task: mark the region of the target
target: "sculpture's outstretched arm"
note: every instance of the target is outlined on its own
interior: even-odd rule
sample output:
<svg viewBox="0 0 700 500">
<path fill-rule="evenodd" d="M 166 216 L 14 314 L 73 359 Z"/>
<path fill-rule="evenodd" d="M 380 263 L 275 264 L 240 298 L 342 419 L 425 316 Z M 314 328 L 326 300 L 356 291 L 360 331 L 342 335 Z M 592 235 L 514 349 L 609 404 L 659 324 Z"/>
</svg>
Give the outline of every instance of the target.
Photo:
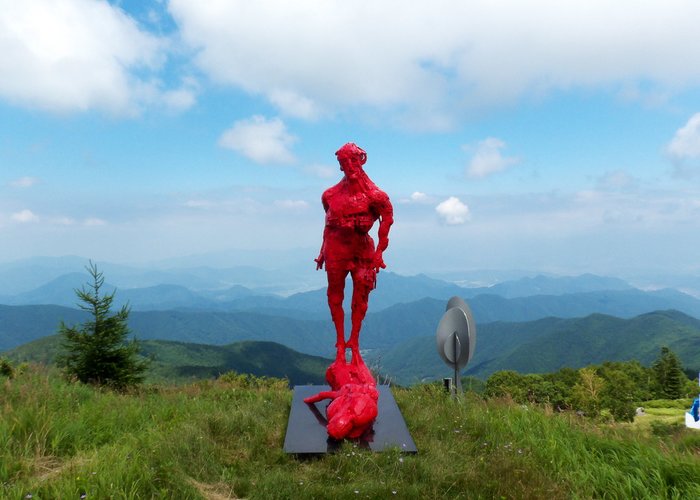
<svg viewBox="0 0 700 500">
<path fill-rule="evenodd" d="M 325 253 L 326 235 L 328 230 L 328 226 L 324 226 L 323 237 L 321 248 L 318 257 L 313 260 L 317 263 L 316 270 L 322 269 L 325 261 Z M 322 194 L 322 204 L 325 212 L 329 211 L 328 210 L 329 206 L 327 199 L 327 193 Z"/>
<path fill-rule="evenodd" d="M 325 227 L 324 230 L 323 235 L 323 239 L 320 251 L 318 256 L 314 261 L 316 262 L 317 266 L 316 265 L 316 270 L 322 269 L 325 261 L 325 249 L 326 239 L 327 227 Z"/>
<path fill-rule="evenodd" d="M 379 215 L 378 242 L 373 263 L 373 268 L 378 272 L 380 268 L 386 268 L 383 259 L 383 253 L 389 245 L 389 236 L 390 228 L 394 221 L 393 216 L 393 207 L 387 195 L 383 193 L 382 201 L 377 205 L 377 211 Z"/>
<path fill-rule="evenodd" d="M 339 395 L 339 391 L 323 391 L 313 396 L 308 397 L 304 399 L 304 402 L 308 404 L 315 403 L 321 401 L 325 399 L 336 399 Z"/>
</svg>

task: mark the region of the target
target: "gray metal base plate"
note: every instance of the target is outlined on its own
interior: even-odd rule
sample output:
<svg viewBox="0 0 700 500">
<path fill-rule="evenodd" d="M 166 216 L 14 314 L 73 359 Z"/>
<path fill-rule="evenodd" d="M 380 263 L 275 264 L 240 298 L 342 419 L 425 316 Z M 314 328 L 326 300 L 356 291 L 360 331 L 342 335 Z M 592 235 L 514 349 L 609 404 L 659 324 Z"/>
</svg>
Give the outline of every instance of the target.
<svg viewBox="0 0 700 500">
<path fill-rule="evenodd" d="M 294 386 L 293 399 L 284 444 L 284 452 L 295 454 L 323 454 L 334 451 L 340 446 L 340 442 L 329 437 L 326 430 L 326 408 L 331 400 L 326 400 L 313 404 L 307 404 L 302 400 L 319 392 L 330 390 L 329 386 L 311 385 Z M 371 431 L 361 438 L 352 441 L 362 448 L 367 448 L 373 451 L 381 451 L 385 449 L 395 447 L 407 453 L 416 453 L 417 449 L 394 398 L 388 385 L 381 385 L 377 387 L 379 392 L 378 409 L 378 416 Z"/>
</svg>

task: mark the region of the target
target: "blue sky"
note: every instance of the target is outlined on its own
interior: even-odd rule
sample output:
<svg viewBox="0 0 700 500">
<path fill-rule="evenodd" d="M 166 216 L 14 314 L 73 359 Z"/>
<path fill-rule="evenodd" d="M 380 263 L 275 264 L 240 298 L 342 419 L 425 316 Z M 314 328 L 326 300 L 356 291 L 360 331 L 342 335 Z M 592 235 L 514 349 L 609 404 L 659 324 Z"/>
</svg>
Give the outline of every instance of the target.
<svg viewBox="0 0 700 500">
<path fill-rule="evenodd" d="M 314 0 L 194 1 L 0 0 L 0 261 L 70 254 L 124 263 L 143 263 L 190 255 L 241 252 L 241 263 L 275 267 L 268 250 L 313 259 L 320 243 L 323 215 L 319 200 L 322 191 L 340 178 L 333 152 L 346 142 L 356 142 L 368 152 L 367 173 L 395 202 L 396 219 L 386 260 L 392 270 L 409 273 L 473 269 L 523 269 L 568 274 L 589 272 L 626 276 L 649 274 L 700 274 L 696 248 L 700 245 L 700 30 L 700 3 L 689 1 L 647 2 L 467 1 L 435 0 L 428 2 Z"/>
</svg>

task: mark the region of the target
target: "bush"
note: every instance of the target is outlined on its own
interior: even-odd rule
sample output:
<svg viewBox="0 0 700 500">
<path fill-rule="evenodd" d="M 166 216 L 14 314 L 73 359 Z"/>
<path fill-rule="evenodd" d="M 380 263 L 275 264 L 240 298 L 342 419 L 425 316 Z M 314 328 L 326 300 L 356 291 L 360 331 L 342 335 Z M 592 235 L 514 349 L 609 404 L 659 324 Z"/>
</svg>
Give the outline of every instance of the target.
<svg viewBox="0 0 700 500">
<path fill-rule="evenodd" d="M 14 369 L 10 362 L 4 358 L 0 358 L 0 376 L 5 376 L 9 378 L 13 378 L 15 370 Z"/>
<path fill-rule="evenodd" d="M 683 424 L 677 423 L 672 423 L 661 421 L 652 421 L 651 424 L 651 430 L 654 435 L 661 437 L 668 437 L 673 436 L 682 432 L 685 428 Z"/>
<path fill-rule="evenodd" d="M 643 402 L 643 406 L 647 408 L 672 408 L 689 410 L 693 403 L 693 399 L 686 398 L 684 399 L 671 400 L 667 399 L 659 399 L 647 401 Z"/>
</svg>

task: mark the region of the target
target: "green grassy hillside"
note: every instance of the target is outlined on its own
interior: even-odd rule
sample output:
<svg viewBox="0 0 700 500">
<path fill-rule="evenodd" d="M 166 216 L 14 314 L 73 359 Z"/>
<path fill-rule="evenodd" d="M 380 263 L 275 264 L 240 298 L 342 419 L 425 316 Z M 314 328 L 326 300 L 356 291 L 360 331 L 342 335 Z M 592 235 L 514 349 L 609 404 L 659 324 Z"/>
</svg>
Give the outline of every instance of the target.
<svg viewBox="0 0 700 500">
<path fill-rule="evenodd" d="M 332 360 L 320 357 L 302 354 L 274 342 L 261 342 L 245 341 L 223 346 L 216 346 L 160 341 L 144 341 L 142 345 L 142 354 L 153 359 L 149 374 L 150 380 L 161 380 L 168 381 L 197 378 L 213 378 L 230 371 L 257 376 L 265 376 L 289 379 L 290 384 L 325 384 L 325 372 Z"/>
<path fill-rule="evenodd" d="M 330 363 L 330 359 L 302 354 L 274 342 L 257 342 L 249 341 L 220 346 L 167 341 L 148 341 L 141 341 L 141 355 L 153 359 L 146 374 L 146 382 L 183 382 L 195 379 L 213 378 L 230 371 L 260 376 L 287 378 L 291 384 L 325 384 L 325 371 Z M 60 349 L 60 336 L 54 335 L 28 343 L 5 353 L 8 358 L 17 362 L 53 363 Z"/>
<path fill-rule="evenodd" d="M 539 409 L 500 401 L 484 401 L 471 394 L 453 401 L 437 386 L 392 390 L 419 450 L 417 455 L 403 455 L 396 450 L 376 454 L 347 443 L 337 453 L 305 461 L 285 454 L 282 448 L 292 394 L 284 381 L 229 377 L 182 386 L 156 386 L 129 394 L 118 394 L 68 382 L 34 365 L 13 379 L 0 378 L 0 497 L 9 499 L 132 498 L 213 499 L 225 498 L 507 498 L 700 498 L 700 435 L 684 428 L 662 439 L 633 431 L 633 427 L 597 426 L 569 414 L 553 415 Z"/>
</svg>

